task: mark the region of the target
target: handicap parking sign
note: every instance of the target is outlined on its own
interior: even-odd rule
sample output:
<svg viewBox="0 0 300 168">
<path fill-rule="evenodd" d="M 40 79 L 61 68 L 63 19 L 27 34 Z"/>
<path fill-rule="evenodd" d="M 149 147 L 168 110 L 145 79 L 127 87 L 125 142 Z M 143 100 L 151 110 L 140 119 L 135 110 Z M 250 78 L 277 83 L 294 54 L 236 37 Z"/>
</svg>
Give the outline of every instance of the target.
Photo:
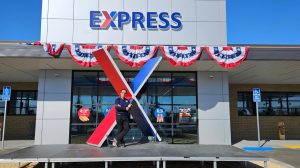
<svg viewBox="0 0 300 168">
<path fill-rule="evenodd" d="M 11 87 L 9 86 L 4 86 L 3 88 L 2 97 L 2 101 L 9 101 L 10 100 L 11 92 Z"/>
<path fill-rule="evenodd" d="M 261 93 L 260 88 L 253 88 L 253 102 L 261 102 Z"/>
</svg>

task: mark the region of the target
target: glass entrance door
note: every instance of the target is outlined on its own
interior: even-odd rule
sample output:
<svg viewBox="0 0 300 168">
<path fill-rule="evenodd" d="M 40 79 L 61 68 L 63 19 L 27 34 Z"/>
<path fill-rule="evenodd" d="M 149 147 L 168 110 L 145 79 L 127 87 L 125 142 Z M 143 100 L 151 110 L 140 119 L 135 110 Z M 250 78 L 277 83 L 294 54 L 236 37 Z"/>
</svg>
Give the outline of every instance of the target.
<svg viewBox="0 0 300 168">
<path fill-rule="evenodd" d="M 196 73 L 168 72 L 154 72 L 141 90 L 138 96 L 139 101 L 151 121 L 164 141 L 171 143 L 198 143 L 197 118 L 197 106 Z M 72 100 L 72 107 L 70 129 L 70 143 L 85 143 L 90 136 L 112 106 L 118 95 L 117 94 L 102 71 L 73 71 Z M 128 141 L 137 141 L 144 137 L 142 133 L 134 121 L 134 117 L 130 119 L 130 130 L 125 138 Z M 88 108 L 90 111 L 89 121 L 81 121 L 78 115 L 78 110 L 83 107 Z M 124 76 L 130 85 L 137 72 L 123 72 Z M 116 130 L 112 130 L 112 137 L 116 134 Z"/>
<path fill-rule="evenodd" d="M 70 143 L 81 143 L 79 144 L 85 143 L 90 136 L 98 125 L 103 119 L 113 104 L 115 99 L 117 95 L 107 79 L 102 72 L 93 72 L 89 71 L 87 72 L 74 72 L 73 76 L 72 103 L 71 123 L 70 128 Z M 82 107 L 89 109 L 90 113 L 89 120 L 87 121 L 83 121 L 78 117 L 78 112 Z"/>
<path fill-rule="evenodd" d="M 189 144 L 198 143 L 197 114 L 197 106 L 196 99 L 197 101 L 196 78 L 195 73 L 185 73 L 163 72 L 157 72 L 152 75 L 146 84 L 146 92 L 144 95 L 143 101 L 140 101 L 148 115 L 153 124 L 156 128 L 159 134 L 163 139 L 165 141 L 169 143 L 184 144 Z M 161 115 L 156 114 L 159 112 Z"/>
</svg>

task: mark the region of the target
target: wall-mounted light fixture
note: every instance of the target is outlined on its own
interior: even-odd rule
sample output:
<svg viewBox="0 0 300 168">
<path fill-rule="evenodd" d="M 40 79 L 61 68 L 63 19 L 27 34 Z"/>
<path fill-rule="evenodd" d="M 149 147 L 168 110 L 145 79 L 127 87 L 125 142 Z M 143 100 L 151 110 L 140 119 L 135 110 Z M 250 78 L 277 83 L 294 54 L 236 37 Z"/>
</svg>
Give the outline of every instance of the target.
<svg viewBox="0 0 300 168">
<path fill-rule="evenodd" d="M 60 74 L 59 73 L 55 73 L 54 76 L 56 77 L 60 77 Z"/>
</svg>

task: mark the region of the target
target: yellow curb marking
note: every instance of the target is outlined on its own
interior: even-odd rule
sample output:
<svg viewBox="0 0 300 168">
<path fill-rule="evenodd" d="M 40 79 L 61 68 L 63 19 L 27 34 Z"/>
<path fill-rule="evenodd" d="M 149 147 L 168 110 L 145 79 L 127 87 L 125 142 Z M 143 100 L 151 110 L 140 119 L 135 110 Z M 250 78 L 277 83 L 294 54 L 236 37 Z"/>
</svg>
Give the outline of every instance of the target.
<svg viewBox="0 0 300 168">
<path fill-rule="evenodd" d="M 300 149 L 300 145 L 286 145 L 287 148 L 294 149 Z"/>
</svg>

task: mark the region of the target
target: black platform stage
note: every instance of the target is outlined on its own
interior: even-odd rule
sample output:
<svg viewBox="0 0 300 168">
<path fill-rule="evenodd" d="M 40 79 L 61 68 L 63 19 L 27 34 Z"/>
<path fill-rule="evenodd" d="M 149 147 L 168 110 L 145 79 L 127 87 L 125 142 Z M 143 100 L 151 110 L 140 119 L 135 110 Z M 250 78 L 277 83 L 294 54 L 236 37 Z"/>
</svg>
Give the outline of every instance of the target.
<svg viewBox="0 0 300 168">
<path fill-rule="evenodd" d="M 156 167 L 159 168 L 162 161 L 163 165 L 163 168 L 166 168 L 166 161 L 209 161 L 213 162 L 214 168 L 217 168 L 217 161 L 264 161 L 266 166 L 269 159 L 249 152 L 244 151 L 232 146 L 226 145 L 175 145 L 160 143 L 149 143 L 145 144 L 141 144 L 131 145 L 124 148 L 108 147 L 100 148 L 82 144 L 56 145 L 43 145 L 33 146 L 0 156 L 0 163 L 9 162 L 40 162 L 45 163 L 45 167 L 47 168 L 49 162 L 53 168 L 55 167 L 55 163 L 74 162 L 104 162 L 106 168 L 109 166 L 108 162 L 121 161 L 152 161 L 156 162 Z"/>
</svg>

